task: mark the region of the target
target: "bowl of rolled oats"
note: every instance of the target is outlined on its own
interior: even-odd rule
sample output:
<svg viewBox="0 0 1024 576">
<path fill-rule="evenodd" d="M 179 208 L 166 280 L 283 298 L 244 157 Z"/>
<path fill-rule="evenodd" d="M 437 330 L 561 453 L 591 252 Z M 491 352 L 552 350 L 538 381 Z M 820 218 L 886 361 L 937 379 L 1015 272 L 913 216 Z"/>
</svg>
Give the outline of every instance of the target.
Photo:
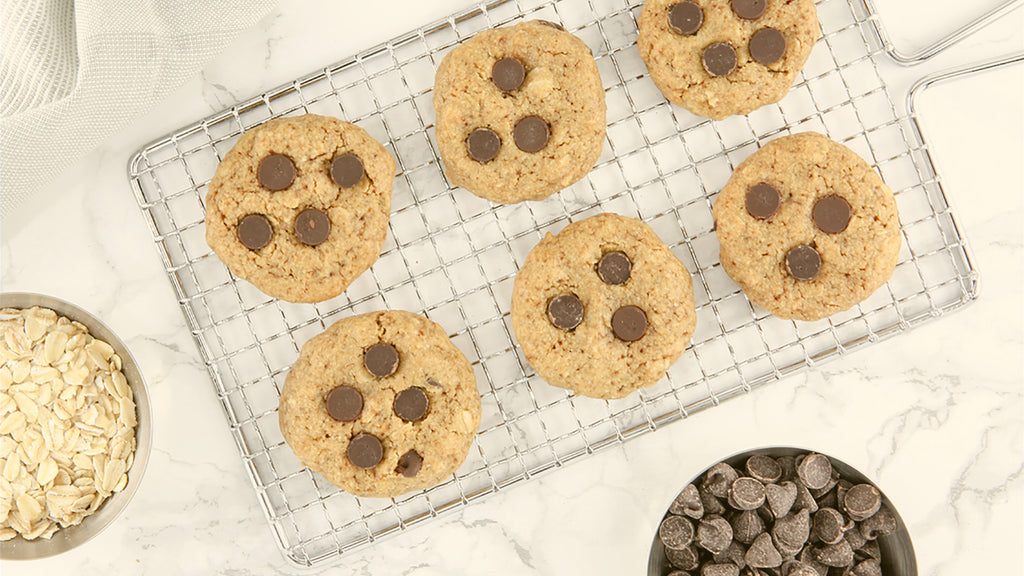
<svg viewBox="0 0 1024 576">
<path fill-rule="evenodd" d="M 691 480 L 673 500 L 655 533 L 648 561 L 648 576 L 918 576 L 916 557 L 907 527 L 886 495 L 861 472 L 838 459 L 811 451 L 786 446 L 748 450 L 716 463 Z"/>
<path fill-rule="evenodd" d="M 7 560 L 43 558 L 64 552 L 89 540 L 112 522 L 129 503 L 143 476 L 151 445 L 151 413 L 144 381 L 127 347 L 107 326 L 87 312 L 67 302 L 41 294 L 7 293 L 0 295 L 0 556 Z"/>
</svg>

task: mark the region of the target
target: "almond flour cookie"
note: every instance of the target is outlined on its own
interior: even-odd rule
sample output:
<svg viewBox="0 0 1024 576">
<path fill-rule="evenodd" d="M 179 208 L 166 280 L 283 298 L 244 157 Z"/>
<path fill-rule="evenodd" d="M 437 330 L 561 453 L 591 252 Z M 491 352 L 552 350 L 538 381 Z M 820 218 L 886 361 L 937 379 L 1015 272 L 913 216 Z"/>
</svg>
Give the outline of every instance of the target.
<svg viewBox="0 0 1024 576">
<path fill-rule="evenodd" d="M 442 328 L 426 318 L 404 311 L 384 311 L 342 319 L 306 343 L 288 375 L 280 397 L 279 424 L 288 445 L 307 466 L 341 488 L 358 496 L 389 497 L 433 486 L 451 474 L 463 463 L 480 422 L 481 406 L 473 370 L 464 355 L 450 341 Z"/>
<path fill-rule="evenodd" d="M 897 208 L 893 193 L 864 160 L 850 149 L 820 134 L 806 133 L 776 139 L 751 156 L 738 167 L 716 201 L 713 209 L 723 268 L 754 303 L 783 319 L 818 320 L 847 309 L 871 295 L 893 275 L 901 243 Z"/>
<path fill-rule="evenodd" d="M 579 180 L 593 167 L 600 154 L 606 131 L 604 92 L 595 60 L 586 44 L 557 25 L 542 21 L 529 21 L 510 27 L 482 31 L 446 55 L 437 71 L 434 90 L 438 147 L 450 182 L 494 202 L 507 203 L 543 199 Z"/>
<path fill-rule="evenodd" d="M 337 119 L 313 114 L 272 120 L 242 135 L 217 168 L 206 198 L 206 240 L 233 274 L 247 280 L 268 295 L 294 302 L 319 302 L 338 295 L 377 259 L 386 235 L 395 164 L 388 152 L 361 128 Z"/>
<path fill-rule="evenodd" d="M 639 22 L 638 48 L 654 82 L 670 101 L 696 114 L 718 120 L 736 114 L 747 114 L 765 105 L 777 102 L 785 96 L 808 58 L 819 33 L 819 29 L 814 0 L 646 0 Z"/>
<path fill-rule="evenodd" d="M 594 398 L 621 398 L 638 389 L 655 384 L 684 351 L 695 329 L 696 317 L 690 274 L 649 226 L 637 220 L 613 214 L 601 214 L 569 225 L 557 236 L 548 234 L 530 253 L 515 279 L 511 312 L 512 326 L 526 359 L 546 382 Z"/>
</svg>

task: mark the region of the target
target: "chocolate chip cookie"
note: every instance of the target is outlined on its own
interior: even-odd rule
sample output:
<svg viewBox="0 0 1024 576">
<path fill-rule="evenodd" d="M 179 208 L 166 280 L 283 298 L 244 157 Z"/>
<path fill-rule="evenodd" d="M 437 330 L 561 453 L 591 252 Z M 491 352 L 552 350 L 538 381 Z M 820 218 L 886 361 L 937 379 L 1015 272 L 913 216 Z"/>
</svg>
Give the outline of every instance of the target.
<svg viewBox="0 0 1024 576">
<path fill-rule="evenodd" d="M 754 303 L 783 319 L 818 320 L 847 309 L 871 295 L 893 275 L 901 244 L 900 231 L 895 197 L 876 172 L 852 150 L 817 133 L 804 133 L 773 140 L 741 164 L 719 195 L 713 209 L 722 267 Z"/>
<path fill-rule="evenodd" d="M 387 151 L 361 128 L 337 119 L 313 114 L 272 120 L 243 134 L 217 167 L 206 198 L 206 241 L 233 274 L 247 280 L 268 295 L 294 302 L 319 302 L 338 295 L 377 259 L 386 235 L 395 165 Z"/>
<path fill-rule="evenodd" d="M 785 96 L 808 58 L 819 33 L 814 0 L 646 0 L 639 22 L 638 48 L 654 82 L 670 101 L 698 115 L 718 119 L 737 114 L 747 114 L 767 104 L 777 102 Z"/>
<path fill-rule="evenodd" d="M 437 70 L 434 91 L 437 142 L 449 181 L 493 202 L 508 203 L 543 199 L 580 179 L 592 168 L 600 155 L 606 128 L 604 91 L 595 61 L 586 43 L 557 25 L 542 21 L 529 21 L 514 26 L 483 31 L 447 54 Z"/>
<path fill-rule="evenodd" d="M 464 355 L 451 343 L 442 327 L 427 319 L 405 311 L 384 311 L 342 319 L 304 345 L 288 375 L 280 397 L 279 414 L 280 429 L 289 446 L 307 466 L 341 488 L 357 496 L 389 497 L 433 486 L 451 474 L 463 463 L 480 423 L 481 405 L 473 370 Z"/>
<path fill-rule="evenodd" d="M 511 316 L 513 330 L 528 362 L 548 383 L 594 398 L 622 398 L 637 389 L 655 384 L 684 351 L 695 329 L 696 317 L 690 274 L 648 225 L 634 219 L 612 214 L 602 214 L 571 224 L 556 236 L 548 234 L 529 254 L 514 283 Z"/>
</svg>

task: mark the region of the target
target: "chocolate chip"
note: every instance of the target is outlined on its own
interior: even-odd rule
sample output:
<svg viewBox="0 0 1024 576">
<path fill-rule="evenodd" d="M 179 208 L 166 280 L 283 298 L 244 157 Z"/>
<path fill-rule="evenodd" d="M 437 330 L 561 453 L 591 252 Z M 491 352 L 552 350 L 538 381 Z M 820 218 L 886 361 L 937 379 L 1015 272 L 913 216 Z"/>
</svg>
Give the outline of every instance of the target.
<svg viewBox="0 0 1024 576">
<path fill-rule="evenodd" d="M 414 422 L 422 420 L 427 414 L 429 407 L 429 400 L 424 390 L 418 387 L 411 387 L 404 390 L 397 395 L 393 404 L 393 411 L 399 418 L 406 422 Z"/>
<path fill-rule="evenodd" d="M 382 460 L 383 454 L 383 446 L 380 440 L 371 434 L 365 433 L 360 433 L 351 439 L 347 451 L 347 456 L 350 462 L 355 466 L 362 469 L 369 469 L 374 467 Z"/>
<path fill-rule="evenodd" d="M 853 551 L 849 543 L 842 539 L 839 543 L 827 546 L 817 549 L 816 554 L 817 560 L 826 566 L 837 567 L 842 567 L 849 566 L 853 561 Z"/>
<path fill-rule="evenodd" d="M 839 477 L 838 472 L 833 469 L 829 479 L 823 488 L 811 490 L 812 496 L 817 500 L 824 497 L 828 492 L 833 490 L 838 484 Z"/>
<path fill-rule="evenodd" d="M 680 550 L 690 545 L 694 536 L 694 529 L 689 520 L 679 516 L 669 516 L 664 519 L 659 527 L 659 538 L 666 548 Z"/>
<path fill-rule="evenodd" d="M 522 84 L 525 78 L 525 69 L 521 61 L 513 57 L 507 57 L 499 60 L 492 66 L 492 81 L 497 88 L 505 92 L 510 92 L 519 88 Z"/>
<path fill-rule="evenodd" d="M 669 24 L 673 31 L 681 35 L 694 35 L 701 27 L 704 20 L 703 11 L 695 2 L 689 1 L 685 1 L 676 4 L 669 10 Z"/>
<path fill-rule="evenodd" d="M 852 549 L 856 551 L 863 550 L 869 542 L 874 543 L 874 541 L 870 541 L 862 535 L 863 527 L 862 523 L 860 530 L 854 529 L 847 530 L 844 535 L 844 539 L 849 543 Z"/>
<path fill-rule="evenodd" d="M 720 501 L 720 500 L 710 493 L 703 490 L 700 493 L 701 500 L 705 515 L 717 514 L 721 514 L 725 512 L 725 508 Z"/>
<path fill-rule="evenodd" d="M 789 251 L 786 257 L 786 264 L 788 272 L 797 280 L 804 281 L 808 281 L 812 280 L 820 273 L 822 262 L 820 255 L 813 247 L 806 245 L 798 245 Z"/>
<path fill-rule="evenodd" d="M 773 459 L 767 456 L 761 455 L 754 455 L 747 459 L 745 466 L 747 473 L 753 478 L 763 483 L 768 484 L 776 482 L 781 478 L 782 472 L 781 466 Z"/>
<path fill-rule="evenodd" d="M 782 59 L 786 51 L 786 42 L 785 38 L 781 32 L 774 28 L 766 27 L 755 32 L 752 36 L 749 43 L 749 49 L 751 57 L 760 64 L 767 66 L 777 63 Z"/>
<path fill-rule="evenodd" d="M 810 514 L 808 510 L 804 509 L 796 513 L 785 516 L 776 520 L 771 531 L 772 537 L 779 550 L 784 552 L 788 555 L 796 555 L 808 541 L 811 529 Z"/>
<path fill-rule="evenodd" d="M 740 572 L 739 567 L 731 563 L 726 564 L 704 564 L 701 569 L 701 576 L 739 576 Z"/>
<path fill-rule="evenodd" d="M 813 527 L 814 535 L 825 544 L 836 544 L 843 538 L 845 521 L 842 515 L 836 510 L 832 508 L 821 508 L 814 515 Z"/>
<path fill-rule="evenodd" d="M 713 555 L 713 561 L 720 564 L 731 563 L 742 569 L 747 565 L 744 559 L 746 550 L 744 546 L 734 540 L 729 545 L 724 551 Z"/>
<path fill-rule="evenodd" d="M 811 453 L 804 457 L 797 465 L 797 474 L 799 478 L 808 489 L 813 490 L 824 488 L 832 478 L 833 470 L 831 463 L 827 457 L 821 454 Z"/>
<path fill-rule="evenodd" d="M 770 536 L 766 533 L 763 533 L 756 538 L 747 551 L 745 555 L 745 560 L 748 566 L 756 568 L 773 568 L 782 565 L 782 557 L 780 553 L 773 544 Z"/>
<path fill-rule="evenodd" d="M 797 485 L 790 481 L 785 481 L 778 484 L 769 484 L 765 486 L 766 500 L 772 513 L 776 519 L 788 514 L 795 502 L 797 497 L 798 491 Z"/>
<path fill-rule="evenodd" d="M 879 537 L 891 534 L 896 531 L 896 519 L 893 513 L 886 507 L 881 507 L 876 513 L 862 522 L 859 527 L 860 533 L 866 540 L 874 540 Z"/>
<path fill-rule="evenodd" d="M 729 502 L 736 510 L 754 510 L 761 506 L 765 500 L 765 489 L 763 484 L 754 478 L 742 477 L 734 481 L 731 487 L 729 498 Z"/>
<path fill-rule="evenodd" d="M 501 140 L 497 133 L 487 128 L 478 128 L 471 133 L 466 141 L 468 153 L 472 159 L 482 163 L 488 162 L 496 157 L 501 147 Z"/>
<path fill-rule="evenodd" d="M 710 45 L 704 50 L 702 58 L 704 67 L 709 74 L 717 77 L 726 76 L 736 68 L 737 62 L 736 52 L 733 46 L 727 42 L 718 42 Z"/>
<path fill-rule="evenodd" d="M 315 208 L 307 208 L 299 213 L 295 220 L 294 229 L 295 236 L 304 244 L 310 246 L 318 246 L 327 240 L 329 236 L 331 228 L 331 223 L 329 218 L 325 212 Z"/>
<path fill-rule="evenodd" d="M 550 128 L 547 122 L 537 116 L 527 116 L 515 124 L 513 136 L 517 147 L 524 152 L 533 153 L 540 151 L 546 146 L 550 138 Z"/>
<path fill-rule="evenodd" d="M 332 179 L 339 187 L 346 188 L 351 188 L 360 182 L 364 175 L 364 167 L 362 162 L 359 157 L 351 153 L 348 153 L 335 157 L 332 161 L 330 173 Z"/>
<path fill-rule="evenodd" d="M 871 558 L 881 560 L 881 551 L 880 546 L 877 540 L 866 541 L 859 547 L 854 545 L 849 536 L 855 533 L 855 531 L 848 531 L 846 540 L 851 543 L 851 547 L 855 550 L 855 557 L 862 558 Z"/>
<path fill-rule="evenodd" d="M 880 562 L 874 559 L 867 559 L 859 563 L 853 568 L 852 573 L 853 576 L 882 576 L 882 572 Z"/>
<path fill-rule="evenodd" d="M 258 166 L 257 173 L 257 179 L 262 186 L 272 191 L 279 191 L 288 188 L 292 183 L 296 174 L 295 166 L 292 160 L 288 157 L 282 154 L 271 154 L 261 160 Z"/>
<path fill-rule="evenodd" d="M 412 478 L 418 474 L 422 467 L 423 459 L 421 455 L 416 450 L 410 450 L 399 458 L 395 472 L 405 477 Z"/>
<path fill-rule="evenodd" d="M 334 388 L 328 394 L 326 398 L 326 408 L 330 417 L 337 421 L 346 422 L 355 421 L 359 416 L 363 407 L 363 397 L 361 393 L 353 387 L 343 385 Z"/>
<path fill-rule="evenodd" d="M 697 530 L 697 545 L 707 550 L 713 554 L 716 554 L 725 550 L 733 539 L 733 535 L 731 526 L 725 518 L 717 515 L 707 516 L 700 521 Z"/>
<path fill-rule="evenodd" d="M 272 238 L 273 234 L 273 228 L 268 218 L 261 214 L 249 214 L 242 218 L 237 225 L 237 235 L 241 243 L 251 250 L 256 251 L 266 246 Z"/>
<path fill-rule="evenodd" d="M 692 484 L 688 484 L 677 496 L 669 508 L 669 514 L 684 515 L 696 519 L 700 519 L 704 513 L 704 508 L 697 488 Z"/>
<path fill-rule="evenodd" d="M 796 460 L 795 456 L 783 456 L 776 459 L 777 462 L 782 470 L 782 475 L 780 479 L 781 481 L 792 480 L 796 478 Z"/>
<path fill-rule="evenodd" d="M 765 532 L 765 522 L 755 510 L 746 510 L 733 517 L 730 523 L 733 530 L 735 540 L 748 545 L 753 542 L 757 536 Z"/>
<path fill-rule="evenodd" d="M 611 321 L 612 330 L 616 337 L 626 342 L 632 342 L 641 339 L 645 334 L 648 327 L 648 323 L 646 315 L 642 309 L 636 306 L 628 305 L 620 308 L 613 313 Z"/>
<path fill-rule="evenodd" d="M 615 251 L 604 254 L 598 263 L 597 268 L 597 272 L 600 278 L 606 283 L 612 285 L 620 285 L 628 281 L 631 275 L 631 262 L 627 255 L 620 251 Z"/>
<path fill-rule="evenodd" d="M 748 190 L 745 198 L 746 210 L 752 217 L 760 219 L 767 219 L 774 215 L 779 209 L 781 202 L 781 196 L 775 187 L 767 183 L 762 182 L 753 186 Z"/>
<path fill-rule="evenodd" d="M 388 377 L 396 372 L 399 362 L 399 355 L 396 348 L 390 344 L 380 342 L 369 347 L 364 354 L 364 365 L 369 372 L 379 378 Z"/>
<path fill-rule="evenodd" d="M 877 488 L 868 484 L 859 484 L 850 488 L 846 493 L 842 504 L 844 509 L 854 521 L 863 521 L 870 517 L 880 510 L 881 503 L 880 494 Z"/>
<path fill-rule="evenodd" d="M 820 199 L 815 203 L 812 213 L 812 219 L 818 229 L 829 234 L 834 234 L 844 232 L 850 223 L 852 209 L 850 205 L 843 197 L 836 195 L 831 195 Z"/>
<path fill-rule="evenodd" d="M 706 473 L 702 488 L 714 496 L 720 498 L 724 498 L 728 497 L 729 491 L 733 482 L 739 477 L 739 473 L 727 463 L 721 462 L 711 467 Z"/>
<path fill-rule="evenodd" d="M 547 309 L 549 321 L 557 328 L 568 331 L 575 329 L 582 322 L 584 311 L 584 306 L 580 299 L 574 294 L 562 294 L 552 299 L 548 304 Z"/>
<path fill-rule="evenodd" d="M 785 576 L 819 576 L 819 572 L 809 564 L 793 560 L 782 565 L 782 574 Z"/>
<path fill-rule="evenodd" d="M 674 570 L 667 575 L 668 576 L 690 576 L 692 575 L 688 572 L 680 570 Z"/>
<path fill-rule="evenodd" d="M 813 568 L 819 576 L 828 576 L 829 572 L 829 567 L 821 563 L 817 559 L 817 549 L 807 546 L 800 553 L 797 558 L 802 563 Z"/>
<path fill-rule="evenodd" d="M 698 568 L 699 562 L 697 551 L 691 546 L 679 550 L 669 549 L 665 550 L 666 556 L 672 566 L 684 570 L 692 570 Z"/>
<path fill-rule="evenodd" d="M 797 484 L 797 496 L 792 507 L 797 510 L 801 510 L 805 509 L 812 513 L 816 512 L 819 508 L 816 502 L 807 487 L 801 482 Z"/>
<path fill-rule="evenodd" d="M 560 24 L 550 21 L 541 19 L 537 19 L 536 22 L 543 25 L 562 31 L 566 31 L 565 27 Z"/>
<path fill-rule="evenodd" d="M 732 8 L 735 14 L 740 18 L 748 20 L 756 20 L 763 16 L 766 10 L 766 0 L 732 0 Z"/>
</svg>

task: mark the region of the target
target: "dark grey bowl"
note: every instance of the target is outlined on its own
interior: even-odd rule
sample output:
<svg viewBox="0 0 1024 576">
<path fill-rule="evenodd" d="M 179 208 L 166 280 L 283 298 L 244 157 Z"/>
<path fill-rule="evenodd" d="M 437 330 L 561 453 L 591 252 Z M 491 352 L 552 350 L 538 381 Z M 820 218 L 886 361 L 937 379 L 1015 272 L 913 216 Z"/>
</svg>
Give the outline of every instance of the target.
<svg viewBox="0 0 1024 576">
<path fill-rule="evenodd" d="M 136 363 L 125 344 L 100 320 L 86 311 L 70 303 L 47 295 L 26 293 L 2 293 L 0 297 L 0 308 L 15 308 L 22 309 L 37 306 L 48 308 L 86 326 L 93 337 L 106 341 L 122 359 L 122 370 L 133 393 L 136 409 L 136 447 L 133 465 L 127 472 L 129 481 L 123 490 L 112 495 L 92 514 L 84 519 L 81 524 L 58 530 L 49 540 L 39 539 L 29 541 L 18 536 L 8 541 L 0 543 L 0 555 L 5 560 L 28 560 L 49 557 L 69 550 L 83 544 L 98 534 L 116 519 L 133 497 L 142 479 L 151 449 L 152 429 L 152 419 L 146 386 Z"/>
<path fill-rule="evenodd" d="M 856 484 L 869 484 L 876 487 L 881 494 L 883 503 L 893 512 L 897 522 L 897 528 L 893 534 L 878 538 L 882 559 L 881 568 L 884 576 L 918 576 L 918 570 L 914 550 L 908 530 L 897 509 L 880 488 L 866 476 L 848 464 L 828 454 L 823 454 L 829 458 L 835 470 L 845 479 Z M 724 459 L 727 464 L 740 469 L 748 458 L 755 455 L 766 455 L 774 458 L 808 453 L 814 450 L 786 447 L 768 447 L 741 452 Z M 658 528 L 656 525 L 649 557 L 647 576 L 664 576 L 671 571 L 663 546 L 658 536 Z M 681 487 L 694 482 L 708 471 L 710 465 Z"/>
</svg>

